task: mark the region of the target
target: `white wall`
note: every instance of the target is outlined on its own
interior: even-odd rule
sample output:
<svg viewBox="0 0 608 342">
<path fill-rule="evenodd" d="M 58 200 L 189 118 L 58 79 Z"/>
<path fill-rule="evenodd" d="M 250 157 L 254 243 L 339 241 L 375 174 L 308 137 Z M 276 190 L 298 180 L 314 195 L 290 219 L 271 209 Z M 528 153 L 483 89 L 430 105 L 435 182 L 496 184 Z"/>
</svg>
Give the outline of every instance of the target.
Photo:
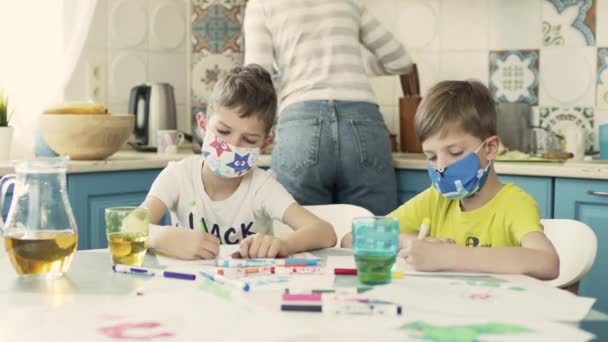
<svg viewBox="0 0 608 342">
<path fill-rule="evenodd" d="M 128 108 L 128 99 L 130 90 L 133 86 L 146 82 L 168 82 L 174 86 L 178 116 L 178 128 L 189 132 L 190 126 L 189 121 L 187 81 L 188 63 L 187 49 L 189 42 L 189 0 L 99 0 L 84 50 L 80 59 L 76 70 L 66 88 L 65 93 L 66 100 L 94 100 L 107 105 L 112 113 L 126 113 Z M 71 9 L 66 5 L 66 17 Z M 83 0 L 64 0 L 69 3 Z"/>
<path fill-rule="evenodd" d="M 0 88 L 8 95 L 11 108 L 14 112 L 10 123 L 15 129 L 11 152 L 12 158 L 33 157 L 34 133 L 38 116 L 43 108 L 49 103 L 60 101 L 62 96 L 60 89 L 61 77 L 63 73 L 62 59 L 63 45 L 63 34 L 62 30 L 63 14 L 62 0 L 0 0 L 0 13 L 2 14 L 0 22 Z"/>
</svg>

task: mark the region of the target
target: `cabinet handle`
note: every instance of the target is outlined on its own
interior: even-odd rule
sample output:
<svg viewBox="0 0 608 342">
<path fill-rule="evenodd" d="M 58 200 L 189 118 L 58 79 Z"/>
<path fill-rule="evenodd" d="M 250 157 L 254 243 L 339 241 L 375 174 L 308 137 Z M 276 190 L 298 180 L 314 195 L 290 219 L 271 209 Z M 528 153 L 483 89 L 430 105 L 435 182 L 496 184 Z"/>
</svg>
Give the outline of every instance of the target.
<svg viewBox="0 0 608 342">
<path fill-rule="evenodd" d="M 588 190 L 587 193 L 591 195 L 602 196 L 608 196 L 608 192 L 602 191 L 596 191 Z"/>
</svg>

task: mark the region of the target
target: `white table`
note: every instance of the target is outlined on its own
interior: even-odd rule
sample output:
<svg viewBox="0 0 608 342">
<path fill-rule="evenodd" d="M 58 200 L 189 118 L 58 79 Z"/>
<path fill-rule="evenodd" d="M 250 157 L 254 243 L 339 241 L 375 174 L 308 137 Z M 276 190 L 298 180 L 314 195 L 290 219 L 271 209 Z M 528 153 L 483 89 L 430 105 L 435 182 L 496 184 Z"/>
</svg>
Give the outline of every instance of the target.
<svg viewBox="0 0 608 342">
<path fill-rule="evenodd" d="M 111 269 L 111 261 L 107 250 L 78 251 L 66 276 L 50 281 L 26 279 L 17 277 L 4 251 L 0 255 L 0 313 L 6 313 L 26 307 L 61 307 L 77 304 L 95 305 L 111 303 L 119 298 L 128 298 L 133 297 L 135 292 L 145 284 L 147 278 L 114 273 Z M 608 316 L 593 310 L 580 326 L 603 337 L 608 331 Z M 288 313 L 304 324 L 317 324 L 325 319 L 318 314 L 310 314 Z M 356 277 L 348 276 L 337 276 L 335 282 L 336 287 L 353 287 L 359 285 Z M 317 251 L 312 253 L 324 259 L 330 255 L 352 255 L 352 250 L 332 249 Z M 145 266 L 154 267 L 159 265 L 154 255 L 146 255 Z M 351 321 L 344 321 L 345 325 L 353 325 L 362 324 L 366 319 L 356 318 Z M 236 331 L 242 337 L 247 337 L 250 332 L 244 331 L 240 332 Z M 264 303 L 265 298 L 263 294 L 255 302 Z M 4 340 L 3 336 L 0 328 L 0 340 Z M 17 331 L 22 328 L 10 327 Z"/>
</svg>

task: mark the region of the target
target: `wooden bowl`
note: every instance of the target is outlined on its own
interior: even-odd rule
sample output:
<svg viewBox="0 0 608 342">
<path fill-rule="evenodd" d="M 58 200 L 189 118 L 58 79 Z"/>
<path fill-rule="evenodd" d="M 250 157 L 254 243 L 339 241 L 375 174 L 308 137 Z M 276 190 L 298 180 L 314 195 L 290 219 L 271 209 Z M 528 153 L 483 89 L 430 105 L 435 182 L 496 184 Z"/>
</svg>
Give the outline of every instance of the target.
<svg viewBox="0 0 608 342">
<path fill-rule="evenodd" d="M 43 139 L 57 154 L 69 156 L 73 160 L 99 160 L 104 159 L 117 152 L 128 139 L 134 129 L 135 117 L 131 114 L 112 114 L 102 115 L 80 114 L 43 114 L 40 123 L 40 132 Z"/>
</svg>

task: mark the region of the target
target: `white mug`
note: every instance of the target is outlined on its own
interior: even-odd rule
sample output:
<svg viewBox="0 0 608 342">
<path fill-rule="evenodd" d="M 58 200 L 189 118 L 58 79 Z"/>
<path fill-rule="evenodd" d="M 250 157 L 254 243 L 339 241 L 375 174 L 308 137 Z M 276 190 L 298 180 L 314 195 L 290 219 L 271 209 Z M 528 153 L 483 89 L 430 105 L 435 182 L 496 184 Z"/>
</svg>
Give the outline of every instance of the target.
<svg viewBox="0 0 608 342">
<path fill-rule="evenodd" d="M 185 136 L 183 132 L 176 130 L 157 130 L 157 153 L 162 154 L 172 154 L 177 153 L 179 146 L 183 144 L 185 140 Z"/>
<path fill-rule="evenodd" d="M 579 161 L 583 160 L 586 148 L 586 141 L 587 135 L 584 129 L 579 127 L 573 126 L 574 127 L 569 127 L 562 130 L 562 133 L 565 139 L 565 151 L 570 152 L 574 155 L 572 159 Z"/>
</svg>

